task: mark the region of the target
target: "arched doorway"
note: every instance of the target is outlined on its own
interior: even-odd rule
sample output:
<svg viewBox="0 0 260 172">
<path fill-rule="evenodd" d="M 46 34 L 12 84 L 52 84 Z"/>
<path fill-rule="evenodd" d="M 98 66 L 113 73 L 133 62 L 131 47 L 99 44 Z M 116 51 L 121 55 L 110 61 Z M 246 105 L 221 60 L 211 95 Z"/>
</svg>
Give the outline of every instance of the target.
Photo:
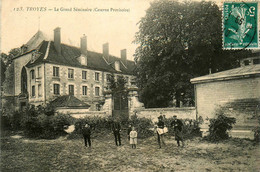
<svg viewBox="0 0 260 172">
<path fill-rule="evenodd" d="M 20 109 L 21 110 L 25 109 L 28 103 L 28 91 L 27 87 L 28 89 L 27 84 L 27 73 L 25 67 L 23 67 L 21 73 L 21 92 L 18 97 Z"/>
<path fill-rule="evenodd" d="M 27 75 L 25 67 L 22 68 L 21 77 L 21 93 L 27 93 Z"/>
</svg>

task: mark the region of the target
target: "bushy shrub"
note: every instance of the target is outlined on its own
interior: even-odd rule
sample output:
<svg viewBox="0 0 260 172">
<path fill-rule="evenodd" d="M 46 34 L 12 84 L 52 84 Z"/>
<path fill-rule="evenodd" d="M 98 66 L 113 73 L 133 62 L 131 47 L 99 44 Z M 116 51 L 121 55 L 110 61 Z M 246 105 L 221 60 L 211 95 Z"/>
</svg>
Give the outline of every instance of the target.
<svg viewBox="0 0 260 172">
<path fill-rule="evenodd" d="M 232 125 L 236 123 L 236 119 L 233 117 L 227 117 L 224 113 L 224 111 L 220 110 L 216 113 L 217 118 L 211 119 L 210 118 L 209 133 L 208 140 L 213 141 L 218 141 L 222 140 L 227 139 L 229 138 L 228 131 L 232 129 L 233 126 Z"/>
<path fill-rule="evenodd" d="M 72 118 L 70 115 L 64 114 L 51 115 L 48 113 L 46 113 L 45 109 L 37 108 L 39 107 L 35 108 L 33 106 L 23 113 L 22 114 L 22 118 L 21 123 L 22 129 L 26 135 L 26 136 L 34 138 L 38 138 L 51 139 L 56 138 L 64 134 L 65 133 L 64 128 L 65 126 L 69 126 L 72 122 L 71 123 Z"/>
<path fill-rule="evenodd" d="M 255 140 L 258 144 L 260 141 L 260 127 L 258 126 L 253 129 L 254 135 L 254 142 Z"/>
<path fill-rule="evenodd" d="M 109 118 L 104 118 L 96 116 L 97 117 L 86 117 L 78 119 L 75 119 L 74 122 L 75 129 L 68 137 L 68 139 L 72 139 L 81 138 L 82 136 L 82 129 L 85 124 L 88 123 L 91 127 L 93 131 L 93 133 L 92 137 L 102 136 L 106 136 L 111 130 L 112 116 L 107 117 Z"/>
<path fill-rule="evenodd" d="M 111 130 L 111 126 L 113 119 L 111 116 L 107 118 L 97 117 L 87 117 L 80 119 L 76 119 L 75 124 L 74 122 L 75 128 L 75 129 L 73 133 L 69 135 L 69 139 L 81 138 L 82 136 L 82 132 L 81 130 L 83 126 L 87 123 L 92 127 L 93 131 L 93 138 L 98 137 L 106 137 L 109 133 L 113 132 Z M 139 118 L 136 116 L 131 116 L 130 120 L 124 121 L 120 121 L 122 133 L 121 134 L 122 137 L 126 137 L 128 126 L 128 124 L 132 124 L 136 129 L 138 133 L 138 138 L 143 138 L 148 137 L 153 135 L 153 131 L 149 129 L 153 127 L 152 121 L 146 118 Z"/>
<path fill-rule="evenodd" d="M 258 122 L 258 126 L 257 126 L 253 129 L 254 135 L 254 142 L 255 140 L 258 144 L 260 141 L 260 116 L 257 116 Z"/>
<path fill-rule="evenodd" d="M 181 119 L 182 122 L 184 126 L 183 127 L 183 137 L 186 139 L 194 137 L 201 137 L 201 133 L 199 125 L 199 121 L 191 119 Z M 168 128 L 168 132 L 170 135 L 174 135 L 174 129 L 175 128 L 171 127 L 171 123 L 173 120 L 173 118 L 166 118 L 165 120 L 165 124 Z"/>
<path fill-rule="evenodd" d="M 64 131 L 64 127 L 69 126 L 71 124 L 72 124 L 73 119 L 72 118 L 70 115 L 66 114 L 58 114 L 51 117 L 51 125 L 56 132 L 62 132 Z"/>
<path fill-rule="evenodd" d="M 133 115 L 128 122 L 129 124 L 133 125 L 136 129 L 138 133 L 138 137 L 140 138 L 144 138 L 152 136 L 154 132 L 150 129 L 154 127 L 154 126 L 151 120 L 146 118 L 139 118 L 135 115 Z"/>
<path fill-rule="evenodd" d="M 20 125 L 22 117 L 22 116 L 21 112 L 9 110 L 10 111 L 3 110 L 3 112 L 1 116 L 1 129 L 6 130 L 19 130 L 21 129 L 21 125 Z"/>
</svg>

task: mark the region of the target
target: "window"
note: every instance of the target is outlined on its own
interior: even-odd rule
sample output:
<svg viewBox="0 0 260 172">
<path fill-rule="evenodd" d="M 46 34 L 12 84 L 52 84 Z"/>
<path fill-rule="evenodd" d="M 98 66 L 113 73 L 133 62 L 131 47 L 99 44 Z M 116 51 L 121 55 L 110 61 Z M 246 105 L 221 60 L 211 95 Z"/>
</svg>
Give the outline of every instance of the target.
<svg viewBox="0 0 260 172">
<path fill-rule="evenodd" d="M 74 85 L 69 85 L 69 95 L 74 95 Z"/>
<path fill-rule="evenodd" d="M 99 87 L 95 87 L 95 96 L 100 96 L 100 88 Z"/>
<path fill-rule="evenodd" d="M 98 104 L 96 104 L 96 110 L 99 111 L 100 111 L 100 105 Z"/>
<path fill-rule="evenodd" d="M 30 71 L 31 79 L 34 79 L 35 77 L 35 71 L 33 70 Z"/>
<path fill-rule="evenodd" d="M 97 72 L 95 72 L 95 80 L 98 81 L 100 80 L 99 77 L 100 74 Z"/>
<path fill-rule="evenodd" d="M 253 64 L 260 64 L 260 59 L 253 59 Z"/>
<path fill-rule="evenodd" d="M 38 84 L 38 95 L 39 97 L 42 96 L 42 89 L 41 91 L 42 87 L 41 89 L 41 84 Z"/>
<path fill-rule="evenodd" d="M 82 79 L 86 80 L 87 78 L 87 71 L 82 71 Z"/>
<path fill-rule="evenodd" d="M 41 76 L 41 67 L 38 67 L 37 70 L 37 75 L 39 79 Z"/>
<path fill-rule="evenodd" d="M 59 95 L 60 93 L 60 85 L 58 84 L 54 84 L 54 93 L 55 95 Z"/>
<path fill-rule="evenodd" d="M 74 70 L 72 69 L 68 69 L 68 78 L 72 78 L 70 79 L 74 78 Z"/>
<path fill-rule="evenodd" d="M 32 95 L 31 93 L 32 97 L 35 97 L 35 86 L 32 86 Z"/>
<path fill-rule="evenodd" d="M 111 76 L 112 78 L 111 74 L 106 74 L 106 78 L 107 82 L 110 82 Z"/>
<path fill-rule="evenodd" d="M 87 95 L 87 86 L 83 86 L 82 89 L 82 93 L 83 95 Z"/>
<path fill-rule="evenodd" d="M 53 70 L 53 76 L 58 77 L 59 77 L 59 67 L 55 67 L 54 65 Z"/>
<path fill-rule="evenodd" d="M 244 63 L 245 66 L 249 65 L 249 60 L 245 60 Z"/>
</svg>

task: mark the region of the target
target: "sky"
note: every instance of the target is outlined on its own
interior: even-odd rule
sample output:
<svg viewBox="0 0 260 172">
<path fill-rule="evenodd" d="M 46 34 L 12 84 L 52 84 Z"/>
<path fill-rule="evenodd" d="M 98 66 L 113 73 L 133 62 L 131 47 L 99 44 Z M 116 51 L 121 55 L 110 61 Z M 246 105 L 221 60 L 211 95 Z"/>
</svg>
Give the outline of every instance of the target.
<svg viewBox="0 0 260 172">
<path fill-rule="evenodd" d="M 91 51 L 102 52 L 102 44 L 109 42 L 109 54 L 120 57 L 120 49 L 127 49 L 127 58 L 131 60 L 134 59 L 133 55 L 138 45 L 133 43 L 135 34 L 138 30 L 138 26 L 137 24 L 145 14 L 150 5 L 153 0 L 0 0 L 1 18 L 0 33 L 1 31 L 0 44 L 0 52 L 8 53 L 13 48 L 19 47 L 28 42 L 31 37 L 39 30 L 40 30 L 46 34 L 50 40 L 53 40 L 53 30 L 57 27 L 61 27 L 61 42 L 70 45 L 79 47 L 80 43 L 80 38 L 84 33 L 87 37 L 87 48 Z M 75 11 L 74 8 L 80 9 L 84 9 L 87 11 Z M 213 0 L 218 4 L 224 0 Z M 119 9 L 120 11 L 115 11 Z"/>
<path fill-rule="evenodd" d="M 144 15 L 145 17 L 145 10 L 149 8 L 150 4 L 150 0 L 106 0 L 108 1 L 100 0 L 34 0 L 2 0 L 1 7 L 1 52 L 8 53 L 13 48 L 19 47 L 29 41 L 29 40 L 39 29 L 48 36 L 48 38 L 53 40 L 53 30 L 57 27 L 61 27 L 61 42 L 70 45 L 80 47 L 80 38 L 84 33 L 87 37 L 87 46 L 88 50 L 99 52 L 102 53 L 102 45 L 107 42 L 109 43 L 109 51 L 111 55 L 120 56 L 120 49 L 127 49 L 127 58 L 132 60 L 134 59 L 133 55 L 137 45 L 132 43 L 134 39 L 135 34 L 138 30 L 138 26 L 137 24 Z M 87 11 L 75 11 L 74 8 L 84 9 Z"/>
</svg>

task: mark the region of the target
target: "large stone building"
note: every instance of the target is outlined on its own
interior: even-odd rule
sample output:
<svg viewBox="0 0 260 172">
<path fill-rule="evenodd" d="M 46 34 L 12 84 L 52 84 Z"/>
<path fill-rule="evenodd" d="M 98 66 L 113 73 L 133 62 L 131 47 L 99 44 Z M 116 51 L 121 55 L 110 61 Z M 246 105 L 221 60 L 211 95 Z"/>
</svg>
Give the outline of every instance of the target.
<svg viewBox="0 0 260 172">
<path fill-rule="evenodd" d="M 215 112 L 220 109 L 224 110 L 226 114 L 235 117 L 237 121 L 231 133 L 233 136 L 240 137 L 244 137 L 253 138 L 253 134 L 252 130 L 259 125 L 258 118 L 260 114 L 260 63 L 260 52 L 256 52 L 254 57 L 248 58 L 241 61 L 241 67 L 212 74 L 191 79 L 191 83 L 195 84 L 194 85 L 195 95 L 195 100 L 197 117 L 204 121 L 201 127 L 202 131 L 207 132 L 210 118 L 215 118 Z"/>
<path fill-rule="evenodd" d="M 113 74 L 116 78 L 119 75 L 124 76 L 127 82 L 127 85 L 130 85 L 134 78 L 133 71 L 135 67 L 135 62 L 127 60 L 127 56 L 126 49 L 121 50 L 121 58 L 116 57 L 109 54 L 109 44 L 107 43 L 103 45 L 103 54 L 87 50 L 87 37 L 83 36 L 80 40 L 80 48 L 63 44 L 61 42 L 61 35 L 60 28 L 56 28 L 54 31 L 54 41 L 48 41 L 40 30 L 33 36 L 29 42 L 21 47 L 21 54 L 13 59 L 14 71 L 14 88 L 10 91 L 15 98 L 15 104 L 16 108 L 21 108 L 29 103 L 36 105 L 41 105 L 49 102 L 62 95 L 73 95 L 82 101 L 90 105 L 90 110 L 95 110 L 99 107 L 99 103 L 104 100 L 103 92 L 106 88 L 109 82 L 108 78 Z"/>
</svg>

